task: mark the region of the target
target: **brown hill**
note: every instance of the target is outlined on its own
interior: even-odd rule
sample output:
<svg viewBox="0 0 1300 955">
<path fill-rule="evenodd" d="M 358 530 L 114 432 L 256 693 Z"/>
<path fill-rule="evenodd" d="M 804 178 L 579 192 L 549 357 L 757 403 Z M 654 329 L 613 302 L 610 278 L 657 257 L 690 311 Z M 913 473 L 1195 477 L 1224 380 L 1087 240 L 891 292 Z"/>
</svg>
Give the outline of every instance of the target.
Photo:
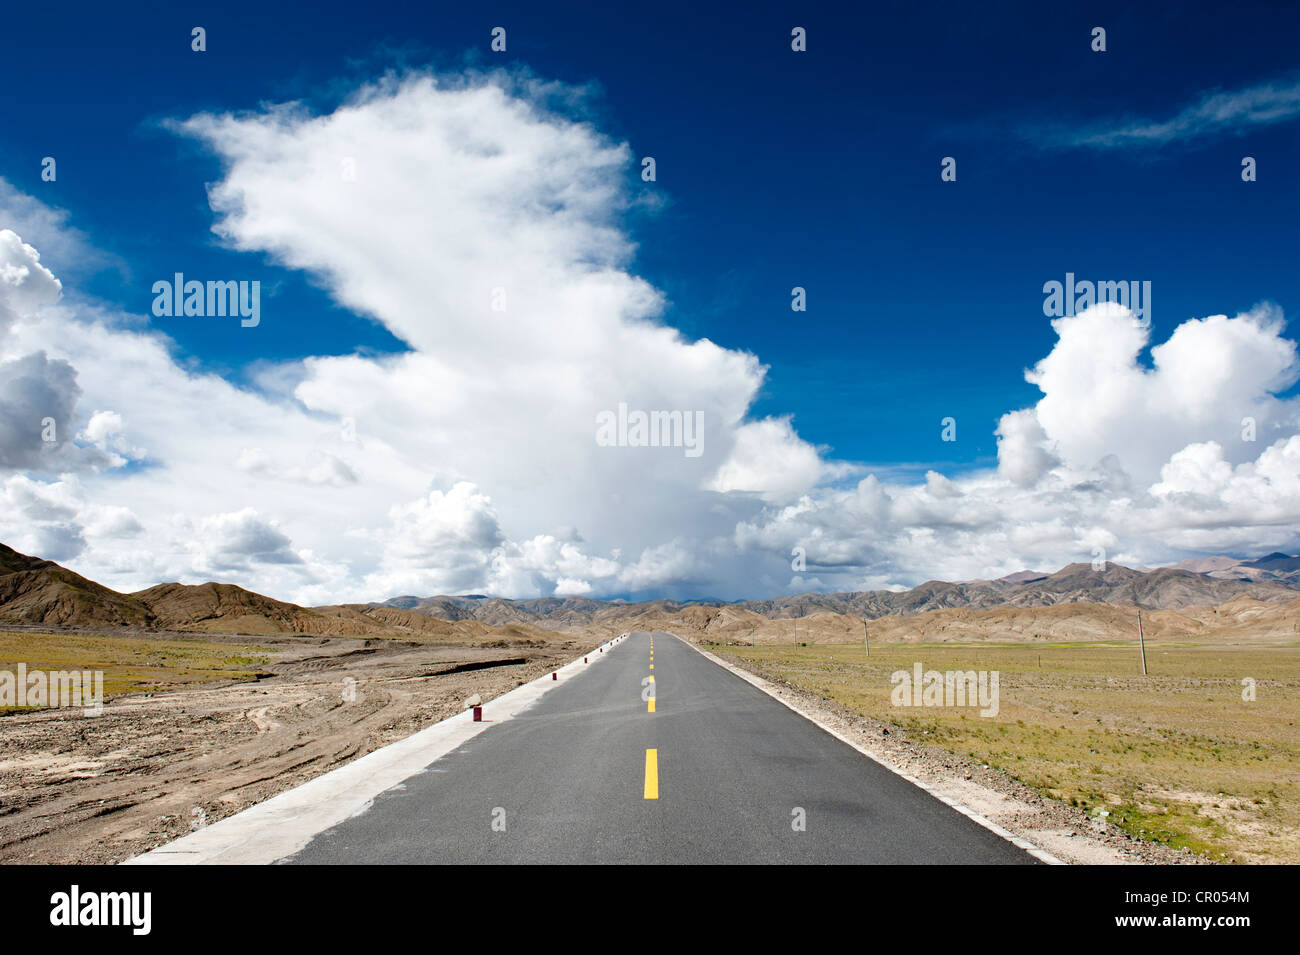
<svg viewBox="0 0 1300 955">
<path fill-rule="evenodd" d="M 133 594 L 121 594 L 50 561 L 24 555 L 0 543 L 0 620 L 55 627 L 131 627 L 158 630 L 235 633 L 259 635 L 284 634 L 362 636 L 402 636 L 430 640 L 545 640 L 554 636 L 553 632 L 536 625 L 531 616 L 521 611 L 511 614 L 507 600 L 499 612 L 505 626 L 494 626 L 465 615 L 463 620 L 449 621 L 404 609 L 369 605 L 349 605 L 308 608 L 267 597 L 234 585 L 211 582 L 199 585 L 161 584 Z"/>
<path fill-rule="evenodd" d="M 163 584 L 129 595 L 148 608 L 157 627 L 176 630 L 225 631 L 247 633 L 328 633 L 330 621 L 321 615 L 297 606 L 260 595 L 234 585 L 209 582 L 201 585 Z"/>
<path fill-rule="evenodd" d="M 494 635 L 500 630 L 488 624 L 470 619 L 462 621 L 446 621 L 411 611 L 379 606 L 350 604 L 311 608 L 316 615 L 330 621 L 344 633 L 353 634 L 407 635 L 427 638 L 478 639 Z M 509 629 L 516 635 L 545 635 L 546 631 L 534 626 L 509 625 Z"/>
<path fill-rule="evenodd" d="M 50 561 L 24 555 L 0 543 L 0 618 L 32 623 L 65 626 L 110 624 L 117 626 L 150 626 L 152 621 L 149 609 L 139 601 L 104 587 Z"/>
<path fill-rule="evenodd" d="M 164 584 L 130 595 L 150 609 L 156 627 L 170 630 L 267 634 L 415 636 L 446 639 L 479 638 L 493 634 L 495 627 L 472 619 L 452 622 L 397 608 L 365 605 L 341 605 L 306 608 L 264 596 L 233 585 L 212 582 L 198 585 Z M 523 627 L 527 631 L 539 629 Z"/>
</svg>

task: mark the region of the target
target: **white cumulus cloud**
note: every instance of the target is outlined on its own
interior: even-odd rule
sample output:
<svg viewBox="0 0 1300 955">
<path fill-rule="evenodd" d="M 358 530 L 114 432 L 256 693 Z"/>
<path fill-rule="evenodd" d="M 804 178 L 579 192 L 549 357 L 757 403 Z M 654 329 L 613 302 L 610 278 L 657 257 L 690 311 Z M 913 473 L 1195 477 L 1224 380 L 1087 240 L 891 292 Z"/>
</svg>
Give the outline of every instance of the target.
<svg viewBox="0 0 1300 955">
<path fill-rule="evenodd" d="M 399 355 L 323 355 L 261 368 L 252 387 L 174 360 L 169 341 L 144 320 L 80 300 L 14 231 L 0 235 L 0 539 L 128 591 L 166 580 L 222 579 L 304 604 L 381 599 L 398 594 L 763 596 L 809 585 L 839 590 L 987 576 L 1090 559 L 1100 547 L 1110 559 L 1148 564 L 1198 551 L 1293 549 L 1300 540 L 1297 400 L 1280 396 L 1300 378 L 1295 347 L 1274 307 L 1184 321 L 1158 344 L 1127 310 L 1107 304 L 1055 322 L 1057 344 L 1026 373 L 1042 398 L 1001 417 L 996 468 L 927 475 L 920 485 L 886 481 L 803 441 L 790 417 L 750 417 L 766 371 L 758 355 L 686 338 L 670 325 L 664 296 L 632 271 L 634 244 L 623 228 L 633 154 L 552 98 L 555 88 L 498 74 L 449 78 L 417 73 L 372 84 L 324 115 L 294 105 L 191 118 L 176 125 L 224 162 L 210 193 L 216 233 L 233 248 L 309 273 L 343 306 L 381 323 L 409 348 Z M 621 407 L 703 415 L 702 455 L 676 447 L 603 446 L 594 439 L 597 415 Z M 0 224 L 29 222 L 60 249 L 60 215 L 0 189 Z M 267 328 L 289 331 L 310 346 L 310 322 L 268 297 L 258 328 L 243 330 L 251 355 Z M 62 446 L 40 441 L 40 418 L 55 417 Z M 805 551 L 807 568 L 792 569 L 792 549 Z"/>
</svg>

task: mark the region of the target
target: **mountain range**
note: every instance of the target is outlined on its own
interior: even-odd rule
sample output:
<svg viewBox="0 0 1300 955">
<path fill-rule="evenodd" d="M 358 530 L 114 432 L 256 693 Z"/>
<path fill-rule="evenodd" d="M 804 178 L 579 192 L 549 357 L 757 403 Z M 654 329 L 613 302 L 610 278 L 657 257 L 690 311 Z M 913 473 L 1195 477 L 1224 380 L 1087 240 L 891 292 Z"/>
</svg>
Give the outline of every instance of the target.
<svg viewBox="0 0 1300 955">
<path fill-rule="evenodd" d="M 374 635 L 416 634 L 428 637 L 481 637 L 500 627 L 563 629 L 591 626 L 612 626 L 636 618 L 676 617 L 690 627 L 701 613 L 712 623 L 723 608 L 731 620 L 746 616 L 778 620 L 832 614 L 875 620 L 888 617 L 910 617 L 948 609 L 1038 608 L 1080 603 L 1162 610 L 1217 606 L 1240 596 L 1263 602 L 1287 603 L 1300 598 L 1300 557 L 1277 553 L 1249 561 L 1223 557 L 1200 558 L 1171 567 L 1137 570 L 1109 562 L 1099 569 L 1077 562 L 1050 574 L 1026 570 L 997 579 L 956 582 L 929 581 L 909 590 L 790 595 L 766 600 L 681 602 L 667 599 L 637 602 L 570 597 L 512 600 L 481 595 L 420 597 L 402 596 L 375 603 L 304 607 L 257 594 L 234 585 L 212 582 L 196 585 L 165 583 L 131 594 L 118 593 L 53 562 L 24 555 L 0 543 L 0 620 L 47 626 L 109 626 L 178 631 Z"/>
<path fill-rule="evenodd" d="M 1136 570 L 1109 562 L 1100 570 L 1087 563 L 1072 563 L 1052 574 L 1024 571 L 998 579 L 957 582 L 929 581 L 909 590 L 798 594 L 762 600 L 680 602 L 668 599 L 634 603 L 576 597 L 511 600 L 479 596 L 396 597 L 380 604 L 451 620 L 473 619 L 488 623 L 533 622 L 560 627 L 632 617 L 650 611 L 676 612 L 690 606 L 725 607 L 748 611 L 770 619 L 799 618 L 821 612 L 845 614 L 872 620 L 890 616 L 909 616 L 950 608 L 1039 607 L 1082 602 L 1176 610 L 1192 606 L 1215 606 L 1242 594 L 1263 601 L 1291 601 L 1300 596 L 1300 572 L 1288 569 L 1287 560 L 1300 567 L 1300 558 L 1272 555 L 1259 561 L 1239 563 L 1202 573 L 1174 567 Z"/>
</svg>

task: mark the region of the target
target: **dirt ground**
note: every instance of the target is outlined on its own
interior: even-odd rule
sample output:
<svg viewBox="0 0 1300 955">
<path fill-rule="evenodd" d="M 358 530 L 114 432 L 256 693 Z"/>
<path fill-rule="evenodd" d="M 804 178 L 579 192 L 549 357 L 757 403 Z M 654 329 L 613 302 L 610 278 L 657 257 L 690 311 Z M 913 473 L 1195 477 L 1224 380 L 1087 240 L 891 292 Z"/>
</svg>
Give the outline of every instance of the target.
<svg viewBox="0 0 1300 955">
<path fill-rule="evenodd" d="M 69 658 L 103 661 L 109 679 L 135 691 L 111 696 L 100 717 L 85 717 L 79 709 L 0 713 L 0 863 L 115 863 L 256 804 L 459 711 L 473 693 L 488 701 L 587 652 L 629 625 L 625 622 L 564 633 L 528 628 L 442 638 L 239 635 L 68 629 L 47 642 L 36 627 L 5 626 L 11 640 L 0 642 L 0 658 L 53 668 L 70 665 Z M 987 765 L 929 745 L 932 738 L 827 699 L 744 659 L 755 648 L 716 648 L 732 662 L 774 680 L 778 690 L 878 757 L 1073 863 L 1205 862 L 1202 856 L 1145 841 L 1052 798 Z M 834 653 L 834 646 L 796 651 Z"/>
<path fill-rule="evenodd" d="M 227 682 L 111 698 L 100 717 L 89 718 L 77 710 L 52 709 L 0 715 L 0 863 L 116 863 L 264 800 L 459 711 L 473 693 L 488 700 L 540 676 L 601 643 L 604 635 L 554 635 L 553 639 L 498 640 L 478 645 L 421 643 L 382 638 L 277 636 L 231 637 L 203 634 L 201 639 L 253 643 L 272 651 L 253 682 Z M 193 639 L 195 635 L 171 634 L 172 639 Z"/>
</svg>

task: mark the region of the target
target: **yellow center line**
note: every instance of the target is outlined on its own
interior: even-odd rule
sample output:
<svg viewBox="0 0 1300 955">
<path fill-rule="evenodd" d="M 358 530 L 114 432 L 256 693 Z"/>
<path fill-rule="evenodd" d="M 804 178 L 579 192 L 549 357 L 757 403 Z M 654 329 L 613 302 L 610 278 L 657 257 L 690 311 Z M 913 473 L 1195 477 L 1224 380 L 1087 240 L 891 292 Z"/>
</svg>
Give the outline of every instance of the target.
<svg viewBox="0 0 1300 955">
<path fill-rule="evenodd" d="M 655 713 L 655 700 L 652 698 L 648 700 L 648 713 Z"/>
<path fill-rule="evenodd" d="M 645 770 L 644 799 L 658 799 L 658 776 L 657 749 L 646 749 Z"/>
</svg>

